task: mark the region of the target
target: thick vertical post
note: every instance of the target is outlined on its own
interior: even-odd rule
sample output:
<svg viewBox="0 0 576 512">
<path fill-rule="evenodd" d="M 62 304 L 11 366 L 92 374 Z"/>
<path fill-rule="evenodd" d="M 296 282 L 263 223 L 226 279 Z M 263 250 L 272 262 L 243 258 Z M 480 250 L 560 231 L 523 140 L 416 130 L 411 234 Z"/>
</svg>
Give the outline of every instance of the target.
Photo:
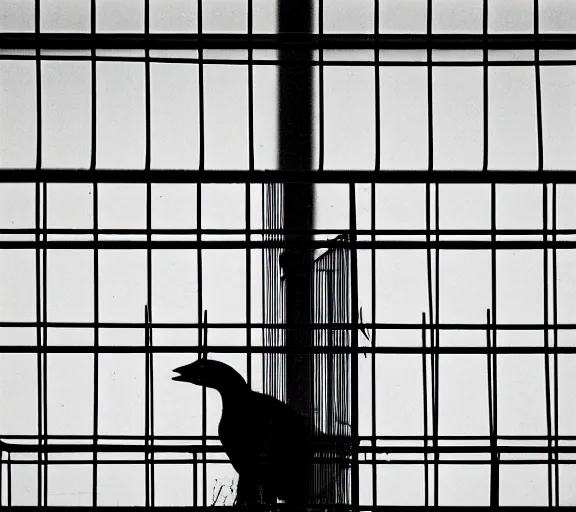
<svg viewBox="0 0 576 512">
<path fill-rule="evenodd" d="M 292 232 L 285 238 L 303 242 L 302 244 L 284 251 L 280 258 L 285 284 L 285 319 L 288 324 L 297 327 L 286 330 L 286 343 L 288 347 L 308 347 L 312 345 L 312 330 L 297 326 L 310 323 L 312 318 L 312 272 L 313 254 L 311 248 L 305 244 L 312 238 L 311 231 L 314 219 L 313 196 L 313 184 L 289 184 L 284 186 L 284 228 L 288 230 L 300 230 L 299 235 Z M 279 166 L 281 170 L 312 170 L 312 112 L 313 108 L 312 65 L 305 65 L 313 59 L 311 49 L 300 46 L 287 46 L 280 49 L 279 84 Z M 312 400 L 311 390 L 312 362 L 310 354 L 288 354 L 286 361 L 286 394 L 288 403 L 297 411 L 308 416 L 311 410 Z M 311 0 L 279 0 L 279 13 L 278 30 L 280 35 L 290 33 L 311 33 L 313 5 Z M 296 61 L 299 65 L 291 65 L 290 61 Z"/>
</svg>

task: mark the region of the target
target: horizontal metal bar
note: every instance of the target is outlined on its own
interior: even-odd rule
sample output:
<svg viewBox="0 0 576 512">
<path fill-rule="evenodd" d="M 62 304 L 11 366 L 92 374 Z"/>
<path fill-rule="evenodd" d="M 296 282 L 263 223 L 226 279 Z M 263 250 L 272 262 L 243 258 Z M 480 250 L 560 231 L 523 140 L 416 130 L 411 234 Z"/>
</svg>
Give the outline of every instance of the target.
<svg viewBox="0 0 576 512">
<path fill-rule="evenodd" d="M 443 458 L 437 461 L 433 460 L 424 460 L 418 457 L 409 459 L 405 457 L 398 459 L 394 459 L 358 460 L 357 463 L 361 465 L 416 465 L 423 466 L 437 463 L 441 465 L 475 465 L 480 466 L 494 464 L 492 460 L 474 459 L 449 459 Z M 10 465 L 39 466 L 47 466 L 64 465 L 69 466 L 92 465 L 96 464 L 93 460 L 73 459 L 66 460 L 45 460 L 39 461 L 11 460 Z M 210 465 L 217 464 L 230 464 L 229 459 L 208 459 L 204 461 L 200 459 L 162 459 L 154 458 L 154 465 L 175 465 L 198 466 L 205 463 Z M 547 465 L 551 463 L 548 459 L 528 459 L 499 460 L 499 466 L 510 465 L 518 466 Z M 146 465 L 145 459 L 107 459 L 97 461 L 96 465 Z M 558 465 L 576 465 L 576 459 L 563 458 Z M 334 463 L 333 459 L 324 462 Z M 316 460 L 317 464 L 324 460 Z"/>
<path fill-rule="evenodd" d="M 572 170 L 547 170 L 542 172 L 521 170 L 492 170 L 487 172 L 467 170 L 444 171 L 412 170 L 403 171 L 395 170 L 372 171 L 366 170 L 341 171 L 335 170 L 313 171 L 291 170 L 257 170 L 253 171 L 227 170 L 159 169 L 150 171 L 114 169 L 107 170 L 63 169 L 29 169 L 5 168 L 0 170 L 0 183 L 190 183 L 218 183 L 222 184 L 235 183 L 319 183 L 347 184 L 352 183 L 374 183 L 378 184 L 391 183 L 486 184 L 541 184 L 545 183 L 576 184 L 576 172 Z"/>
<path fill-rule="evenodd" d="M 399 506 L 381 505 L 360 505 L 354 508 L 348 504 L 307 504 L 305 510 L 323 512 L 327 509 L 334 512 L 422 512 L 423 507 L 403 505 Z M 154 512 L 168 512 L 176 510 L 183 510 L 197 512 L 229 512 L 230 506 L 222 505 L 198 506 L 192 507 L 187 506 L 154 506 Z M 56 512 L 86 512 L 87 506 L 50 506 L 46 507 L 26 506 L 11 506 L 11 508 L 24 512 L 33 512 L 43 508 Z M 512 512 L 540 512 L 549 511 L 550 507 L 542 506 L 498 506 L 497 510 L 502 510 Z M 97 510 L 105 512 L 120 512 L 124 511 L 131 512 L 149 510 L 149 507 L 141 506 L 98 506 Z M 287 505 L 283 503 L 274 504 L 274 510 L 281 512 L 301 512 L 302 508 Z M 465 508 L 461 506 L 434 506 L 434 510 L 442 512 L 453 512 Z M 250 505 L 250 511 L 270 512 L 270 505 Z M 477 512 L 489 512 L 495 509 L 489 506 L 474 506 L 469 508 Z M 574 506 L 566 505 L 554 506 L 554 510 L 561 509 L 573 510 Z"/>
<path fill-rule="evenodd" d="M 203 453 L 203 452 L 220 454 L 225 452 L 222 446 L 182 445 L 123 445 L 101 444 L 23 444 L 0 442 L 0 451 L 15 453 L 146 453 Z M 495 447 L 488 444 L 484 446 L 458 445 L 430 446 L 364 446 L 356 448 L 361 453 L 379 453 L 383 454 L 396 453 L 446 453 L 485 454 L 495 452 L 502 454 L 544 453 L 576 453 L 576 446 L 537 446 L 523 445 L 507 446 L 499 445 Z M 326 456 L 317 456 L 314 460 L 322 461 L 327 460 L 335 461 Z"/>
<path fill-rule="evenodd" d="M 404 457 L 401 459 L 394 459 L 358 460 L 357 463 L 361 465 L 431 465 L 436 463 L 435 460 L 424 460 L 420 458 L 408 459 Z M 58 460 L 46 460 L 38 461 L 16 460 L 11 459 L 10 465 L 24 465 L 28 466 L 33 465 L 49 466 L 58 465 L 95 465 L 93 460 L 74 459 Z M 472 459 L 443 459 L 436 462 L 442 465 L 487 465 L 494 464 L 492 460 Z M 194 466 L 203 464 L 205 462 L 200 459 L 162 459 L 154 458 L 154 464 L 163 465 L 181 465 Z M 550 464 L 549 459 L 520 459 L 516 460 L 499 460 L 498 465 L 546 465 Z M 97 460 L 96 465 L 143 465 L 147 463 L 144 459 L 105 459 L 107 460 Z M 230 464 L 229 459 L 211 459 L 205 460 L 206 464 Z M 576 459 L 568 459 L 564 458 L 557 463 L 560 465 L 572 465 L 576 464 Z M 334 462 L 333 458 L 325 462 Z"/>
<path fill-rule="evenodd" d="M 417 441 L 421 442 L 425 440 L 454 441 L 466 441 L 475 442 L 492 440 L 492 436 L 488 435 L 445 435 L 439 434 L 438 436 L 428 435 L 358 435 L 359 442 L 400 441 Z M 101 441 L 106 440 L 131 441 L 146 441 L 146 435 L 124 435 L 100 434 L 96 435 L 84 434 L 79 435 L 47 434 L 42 437 L 51 440 L 93 440 L 97 438 Z M 549 440 L 570 441 L 576 441 L 576 435 L 524 435 L 520 434 L 514 435 L 499 434 L 495 436 L 498 440 L 511 441 L 527 440 L 545 442 Z M 170 440 L 168 441 L 218 441 L 220 436 L 212 435 L 190 435 L 186 436 L 176 435 L 154 435 L 155 442 Z M 38 440 L 38 436 L 32 434 L 24 435 L 0 433 L 0 439 L 9 440 L 21 440 L 25 439 Z"/>
<path fill-rule="evenodd" d="M 0 249 L 14 249 L 85 250 L 134 250 L 217 249 L 235 250 L 244 249 L 307 248 L 340 248 L 366 250 L 370 249 L 403 250 L 425 250 L 429 249 L 452 250 L 511 250 L 576 249 L 576 240 L 565 241 L 561 240 L 495 240 L 458 240 L 402 241 L 380 240 L 360 240 L 352 242 L 335 242 L 331 240 L 309 240 L 305 241 L 295 240 L 264 241 L 254 240 L 179 240 L 175 241 L 153 240 L 101 240 L 95 241 L 85 240 L 51 240 L 45 241 L 29 240 L 0 240 Z"/>
<path fill-rule="evenodd" d="M 499 346 L 495 348 L 461 346 L 443 347 L 414 347 L 398 346 L 376 347 L 361 346 L 356 350 L 349 347 L 331 346 L 294 347 L 280 346 L 273 347 L 253 346 L 231 346 L 223 345 L 200 348 L 196 346 L 107 346 L 101 345 L 97 347 L 91 346 L 56 345 L 46 346 L 21 345 L 0 346 L 0 354 L 8 353 L 87 354 L 128 354 L 167 353 L 194 354 L 207 352 L 210 354 L 214 353 L 263 354 L 349 354 L 355 355 L 374 354 L 465 354 L 476 355 L 499 354 L 532 354 L 536 355 L 553 354 L 576 354 L 576 346 L 564 347 L 531 347 Z"/>
<path fill-rule="evenodd" d="M 255 235 L 282 235 L 289 234 L 340 235 L 347 230 L 337 229 L 264 229 L 259 228 L 243 229 L 219 229 L 211 228 L 189 229 L 152 229 L 125 228 L 121 229 L 105 228 L 45 228 L 41 227 L 31 228 L 0 228 L 0 235 L 31 235 L 35 234 L 58 235 L 132 235 L 136 236 L 157 235 L 174 235 L 181 236 L 208 235 L 219 235 L 223 236 L 238 235 L 244 236 L 248 233 Z M 576 229 L 493 229 L 447 229 L 443 228 L 437 229 L 433 228 L 429 230 L 423 229 L 356 229 L 356 235 L 395 236 L 399 235 L 406 236 L 425 236 L 429 235 L 440 236 L 529 236 L 576 235 Z M 319 258 L 325 257 L 324 253 Z"/>
<path fill-rule="evenodd" d="M 331 504 L 307 504 L 305 510 L 323 512 L 327 509 L 334 512 L 366 512 L 420 512 L 424 510 L 422 506 L 359 505 L 353 509 L 351 505 Z M 168 512 L 176 510 L 183 510 L 197 512 L 229 512 L 230 506 L 223 505 L 197 506 L 192 508 L 186 504 L 182 506 L 154 506 L 154 512 Z M 87 506 L 50 506 L 46 507 L 26 506 L 11 506 L 11 508 L 24 512 L 36 512 L 40 507 L 56 512 L 86 512 Z M 512 512 L 524 512 L 528 510 L 532 512 L 549 512 L 550 508 L 545 506 L 498 506 L 497 510 L 502 510 Z M 105 512 L 133 512 L 141 510 L 148 511 L 150 507 L 140 506 L 98 506 L 97 510 Z M 274 504 L 274 510 L 281 512 L 301 512 L 302 508 L 287 505 L 283 503 Z M 464 508 L 461 506 L 434 506 L 434 510 L 442 512 L 453 512 Z M 250 505 L 250 511 L 270 512 L 270 505 Z M 494 507 L 484 506 L 467 507 L 477 512 L 488 512 L 493 511 Z M 554 510 L 561 509 L 573 510 L 573 506 L 567 505 L 554 506 Z"/>
<path fill-rule="evenodd" d="M 317 34 L 287 33 L 278 34 L 270 33 L 251 34 L 231 33 L 175 34 L 158 33 L 144 34 L 110 33 L 38 33 L 0 33 L 0 48 L 13 49 L 55 49 L 76 50 L 109 49 L 176 50 L 199 49 L 237 50 L 246 49 L 268 49 L 272 50 L 298 46 L 304 49 L 349 50 L 371 49 L 394 50 L 436 49 L 444 50 L 466 49 L 513 50 L 565 50 L 576 49 L 576 35 L 572 33 L 508 34 L 390 34 L 358 34 L 352 33 L 338 34 L 324 33 L 321 37 Z"/>
<path fill-rule="evenodd" d="M 197 329 L 201 327 L 209 329 L 264 329 L 342 330 L 356 329 L 356 324 L 349 322 L 343 322 L 300 324 L 281 323 L 243 322 L 214 322 L 210 323 L 184 322 L 173 323 L 163 322 L 151 322 L 148 326 L 157 329 Z M 144 329 L 148 325 L 141 322 L 98 322 L 26 321 L 0 321 L 0 328 L 38 328 L 36 327 L 79 329 Z M 420 323 L 368 322 L 361 322 L 361 327 L 365 329 L 390 330 L 414 330 L 431 329 L 469 331 L 486 331 L 488 325 L 480 323 L 438 323 L 424 324 Z M 490 325 L 490 330 L 512 331 L 572 330 L 576 329 L 576 323 L 499 323 Z"/>
</svg>

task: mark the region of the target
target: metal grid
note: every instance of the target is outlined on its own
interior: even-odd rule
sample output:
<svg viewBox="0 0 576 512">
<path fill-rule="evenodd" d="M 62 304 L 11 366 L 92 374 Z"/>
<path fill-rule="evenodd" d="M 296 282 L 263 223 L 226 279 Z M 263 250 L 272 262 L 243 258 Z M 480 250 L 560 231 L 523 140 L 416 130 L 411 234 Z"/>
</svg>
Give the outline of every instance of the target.
<svg viewBox="0 0 576 512">
<path fill-rule="evenodd" d="M 311 330 L 350 333 L 350 344 L 331 348 L 330 355 L 351 355 L 351 436 L 361 444 L 352 443 L 351 504 L 345 509 L 378 510 L 377 485 L 372 485 L 372 505 L 359 505 L 359 466 L 368 465 L 375 483 L 378 465 L 387 464 L 419 464 L 424 470 L 425 505 L 439 505 L 440 466 L 454 464 L 489 464 L 491 469 L 490 505 L 498 504 L 499 468 L 520 461 L 502 460 L 508 454 L 547 454 L 547 459 L 524 459 L 520 463 L 547 465 L 548 505 L 560 505 L 559 467 L 575 462 L 559 456 L 574 453 L 573 435 L 559 435 L 558 355 L 575 353 L 573 347 L 559 346 L 558 331 L 574 329 L 574 324 L 558 323 L 557 249 L 574 249 L 575 241 L 558 239 L 562 235 L 574 235 L 574 229 L 557 229 L 557 185 L 576 182 L 573 171 L 545 171 L 542 125 L 541 66 L 574 66 L 576 60 L 541 59 L 540 50 L 576 49 L 576 36 L 538 33 L 539 1 L 534 1 L 534 34 L 488 35 L 488 1 L 483 1 L 483 34 L 473 35 L 441 35 L 432 33 L 433 0 L 427 0 L 427 33 L 413 36 L 379 34 L 379 0 L 374 1 L 374 34 L 326 35 L 322 29 L 323 1 L 319 1 L 320 33 L 310 36 L 255 35 L 252 31 L 252 2 L 248 0 L 248 35 L 202 33 L 202 2 L 198 2 L 198 34 L 191 36 L 166 36 L 149 33 L 149 1 L 145 1 L 144 35 L 96 34 L 96 0 L 91 1 L 91 34 L 52 35 L 40 32 L 40 1 L 35 1 L 35 34 L 0 34 L 1 49 L 34 49 L 34 55 L 2 53 L 1 60 L 33 60 L 36 66 L 37 145 L 35 170 L 2 169 L 2 182 L 35 183 L 35 226 L 31 229 L 4 229 L 2 234 L 34 234 L 34 241 L 0 241 L 3 250 L 28 249 L 35 250 L 36 280 L 36 320 L 31 322 L 2 322 L 1 327 L 35 327 L 37 346 L 2 346 L 2 352 L 37 353 L 38 427 L 37 445 L 14 444 L 5 436 L 3 465 L 7 483 L 3 504 L 12 505 L 11 478 L 14 453 L 37 452 L 38 506 L 48 504 L 48 466 L 58 463 L 47 454 L 85 451 L 92 454 L 93 488 L 98 486 L 98 454 L 115 451 L 145 453 L 146 481 L 146 506 L 155 504 L 155 452 L 194 452 L 194 506 L 199 505 L 197 485 L 204 485 L 202 506 L 206 506 L 206 453 L 218 452 L 206 434 L 206 401 L 203 395 L 202 435 L 185 439 L 196 446 L 158 445 L 157 441 L 177 441 L 154 435 L 154 354 L 170 352 L 198 352 L 199 347 L 170 347 L 154 345 L 151 330 L 144 347 L 100 346 L 99 330 L 108 328 L 169 328 L 175 325 L 154 323 L 151 285 L 152 249 L 193 249 L 197 251 L 198 319 L 202 319 L 202 249 L 246 249 L 246 295 L 251 296 L 251 249 L 279 250 L 293 248 L 329 248 L 350 251 L 350 319 L 310 325 Z M 304 166 L 285 166 L 277 172 L 259 172 L 254 166 L 253 109 L 249 108 L 249 170 L 245 171 L 215 171 L 204 168 L 204 66 L 210 64 L 248 66 L 250 106 L 253 101 L 252 73 L 255 66 L 315 67 L 319 75 L 319 172 L 311 174 Z M 96 64 L 106 60 L 143 63 L 145 69 L 146 155 L 144 171 L 98 170 L 96 159 Z M 91 160 L 88 170 L 45 169 L 42 160 L 42 62 L 50 60 L 88 60 L 91 64 L 91 97 L 92 101 Z M 351 172 L 333 172 L 324 168 L 323 71 L 328 66 L 370 67 L 374 70 L 375 98 L 375 168 Z M 311 232 L 298 233 L 309 239 L 282 237 L 271 230 L 252 229 L 250 215 L 250 183 L 349 183 L 349 218 L 348 240 L 327 241 L 310 238 Z M 153 61 L 198 65 L 200 156 L 197 170 L 151 170 L 150 65 Z M 439 67 L 481 67 L 483 71 L 483 171 L 437 171 L 434 160 L 433 71 Z M 488 168 L 488 70 L 494 66 L 525 66 L 534 70 L 538 152 L 538 171 L 500 171 Z M 428 114 L 428 169 L 407 172 L 381 168 L 380 70 L 386 66 L 421 66 L 427 70 Z M 392 249 L 422 250 L 426 252 L 429 306 L 420 323 L 359 322 L 358 311 L 357 252 L 370 250 L 372 283 L 376 282 L 376 252 Z M 129 440 L 98 434 L 98 354 L 132 353 L 145 354 L 146 429 L 140 446 L 104 443 Z M 93 435 L 74 437 L 87 442 L 81 449 L 72 445 L 52 443 L 63 436 L 47 435 L 47 355 L 53 353 L 94 353 L 94 380 Z M 443 354 L 485 354 L 488 382 L 490 436 L 444 436 L 439 433 L 440 359 Z M 539 436 L 509 436 L 498 433 L 498 358 L 500 354 L 541 354 L 545 370 L 547 433 Z M 378 436 L 376 426 L 376 354 L 410 354 L 422 356 L 424 436 Z M 489 250 L 491 257 L 491 305 L 484 324 L 442 323 L 440 313 L 440 258 L 444 250 Z M 143 323 L 104 323 L 99 320 L 98 253 L 107 249 L 146 249 L 147 258 L 147 313 Z M 94 250 L 94 321 L 71 324 L 47 321 L 47 252 L 61 248 Z M 497 253 L 509 249 L 543 252 L 543 322 L 515 324 L 497 322 Z M 146 241 L 111 241 L 100 238 L 111 231 L 98 228 L 98 190 L 101 183 L 146 183 L 146 229 L 132 234 L 145 234 Z M 75 233 L 93 235 L 93 241 L 50 241 L 47 236 L 66 232 L 47 228 L 47 183 L 93 183 L 93 229 Z M 189 233 L 197 236 L 195 241 L 158 241 L 153 235 L 176 233 L 151 228 L 151 183 L 197 183 L 197 228 Z M 201 222 L 202 186 L 206 183 L 242 183 L 246 185 L 246 227 L 243 241 L 205 240 Z M 426 230 L 376 230 L 376 185 L 380 183 L 424 183 L 426 188 Z M 440 228 L 440 189 L 443 183 L 489 184 L 491 228 L 487 230 L 448 230 Z M 496 192 L 498 183 L 530 183 L 542 185 L 542 228 L 530 230 L 497 229 Z M 246 323 L 210 323 L 211 328 L 246 328 L 247 347 L 213 346 L 209 351 L 248 353 L 247 364 L 250 369 L 250 354 L 326 353 L 325 347 L 256 346 L 250 344 L 252 329 L 274 329 L 275 334 L 301 326 L 286 323 L 276 310 L 260 324 L 251 321 L 250 300 L 246 300 Z M 371 365 L 372 435 L 358 436 L 358 357 L 369 354 Z M 94 346 L 88 347 L 57 346 L 46 343 L 51 327 L 94 329 Z M 486 332 L 486 347 L 441 346 L 441 333 L 454 330 Z M 393 329 L 422 331 L 422 347 L 378 345 L 378 334 Z M 543 346 L 499 346 L 497 334 L 508 329 L 542 332 Z M 356 184 L 369 183 L 371 197 L 370 230 L 356 229 Z M 311 59 L 254 59 L 253 50 L 267 48 L 290 50 L 296 46 L 305 49 Z M 373 50 L 372 60 L 323 60 L 323 51 L 332 48 Z M 436 49 L 481 49 L 482 61 L 433 59 Z M 383 61 L 380 49 L 425 49 L 426 60 Z M 204 58 L 204 49 L 244 48 L 248 50 L 247 60 Z M 489 60 L 490 52 L 505 49 L 532 50 L 535 56 L 529 60 Z M 98 55 L 97 48 L 142 48 L 146 57 L 111 57 Z M 197 58 L 158 57 L 150 54 L 151 49 L 197 48 Z M 90 50 L 90 56 L 43 54 L 45 48 Z M 444 458 L 452 454 L 490 454 L 490 459 L 457 460 Z M 412 460 L 381 460 L 379 453 L 415 454 Z M 426 240 L 381 240 L 381 236 L 424 235 Z M 370 347 L 359 346 L 359 327 L 370 333 Z M 488 241 L 446 239 L 450 235 L 491 237 Z M 378 291 L 374 285 L 371 290 L 372 312 L 376 309 Z M 201 332 L 203 325 L 200 320 L 185 325 Z M 518 240 L 502 240 L 503 235 L 525 237 Z M 92 505 L 98 505 L 96 491 L 92 492 Z M 312 60 L 312 49 L 320 51 Z M 534 440 L 546 445 L 531 446 Z M 314 234 L 331 234 L 317 229 Z"/>
</svg>

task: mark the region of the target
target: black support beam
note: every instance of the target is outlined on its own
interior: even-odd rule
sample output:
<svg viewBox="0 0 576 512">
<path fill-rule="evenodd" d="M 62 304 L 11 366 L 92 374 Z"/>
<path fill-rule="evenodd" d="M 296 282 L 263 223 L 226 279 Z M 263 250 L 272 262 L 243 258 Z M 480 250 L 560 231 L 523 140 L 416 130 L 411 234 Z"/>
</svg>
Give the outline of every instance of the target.
<svg viewBox="0 0 576 512">
<path fill-rule="evenodd" d="M 295 183 L 311 184 L 320 183 L 378 183 L 402 183 L 475 184 L 541 184 L 545 183 L 568 184 L 576 184 L 576 170 L 548 170 L 543 172 L 520 170 L 492 170 L 487 172 L 462 170 L 429 172 L 425 170 L 385 170 L 377 172 L 365 170 L 351 171 L 317 171 L 303 170 L 302 166 L 294 165 L 290 167 L 282 165 L 281 170 L 256 170 L 252 172 L 237 170 L 205 170 L 201 172 L 191 169 L 127 170 L 116 169 L 100 170 L 68 169 L 0 169 L 0 183 L 143 183 Z M 304 225 L 297 225 L 298 230 L 306 229 Z M 288 160 L 287 153 L 283 159 Z"/>
<path fill-rule="evenodd" d="M 377 48 L 384 50 L 415 50 L 419 49 L 456 50 L 468 49 L 509 50 L 569 50 L 576 49 L 576 34 L 566 33 L 542 34 L 491 34 L 487 36 L 480 34 L 381 34 L 376 38 L 370 34 L 336 34 L 324 33 L 321 38 L 316 34 L 305 33 L 297 26 L 287 26 L 288 30 L 277 34 L 263 33 L 259 34 L 203 33 L 200 38 L 197 34 L 166 34 L 162 33 L 138 34 L 104 33 L 99 34 L 81 33 L 0 33 L 0 49 L 20 49 L 80 50 L 103 49 L 179 50 L 214 49 L 222 50 L 253 49 L 269 49 L 284 50 L 289 47 L 296 48 L 296 51 L 307 51 L 320 49 L 331 50 L 373 50 Z M 302 24 L 307 23 L 307 19 L 303 19 Z"/>
</svg>

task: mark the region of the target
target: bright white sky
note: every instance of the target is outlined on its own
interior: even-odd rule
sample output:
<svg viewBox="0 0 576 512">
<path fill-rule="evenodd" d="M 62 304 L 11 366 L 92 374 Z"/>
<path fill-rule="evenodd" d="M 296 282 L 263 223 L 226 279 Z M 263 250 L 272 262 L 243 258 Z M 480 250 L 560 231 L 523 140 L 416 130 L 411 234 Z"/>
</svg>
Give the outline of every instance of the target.
<svg viewBox="0 0 576 512">
<path fill-rule="evenodd" d="M 51 61 L 42 63 L 43 166 L 87 168 L 90 157 L 90 62 Z M 326 67 L 325 72 L 325 168 L 330 169 L 371 169 L 374 165 L 374 68 Z M 97 164 L 99 168 L 142 168 L 144 161 L 144 64 L 100 62 L 97 67 Z M 482 160 L 482 68 L 445 67 L 433 70 L 435 169 L 481 169 Z M 152 168 L 196 168 L 198 164 L 198 118 L 197 67 L 192 64 L 151 64 L 152 123 Z M 537 157 L 534 68 L 517 66 L 491 68 L 489 91 L 489 165 L 491 169 L 536 169 Z M 424 67 L 381 67 L 381 128 L 382 168 L 425 169 L 427 165 L 426 71 Z M 206 169 L 244 169 L 248 167 L 247 72 L 246 66 L 205 66 Z M 359 252 L 359 293 L 365 321 L 417 323 L 428 308 L 425 251 L 384 251 L 377 253 L 377 303 L 374 317 L 371 310 L 370 253 Z M 0 166 L 29 168 L 35 166 L 35 62 L 0 60 Z M 488 434 L 485 356 L 442 356 L 440 434 Z M 377 357 L 377 435 L 422 435 L 421 361 L 420 356 L 388 355 Z M 546 434 L 543 357 L 499 356 L 499 434 Z M 100 356 L 100 434 L 144 434 L 144 359 L 142 355 Z M 440 256 L 441 322 L 482 323 L 490 303 L 490 254 L 477 251 L 450 251 Z M 92 357 L 88 355 L 49 355 L 49 434 L 90 434 L 92 427 Z M 541 69 L 544 131 L 544 164 L 547 169 L 576 169 L 576 75 L 573 66 L 546 66 Z M 144 251 L 101 251 L 100 256 L 100 320 L 108 322 L 141 322 L 146 295 L 146 255 Z M 508 250 L 498 255 L 498 321 L 530 324 L 543 321 L 543 254 Z M 93 321 L 92 251 L 60 251 L 48 254 L 48 321 Z M 159 322 L 197 322 L 196 254 L 192 251 L 156 251 L 153 255 L 153 319 Z M 203 255 L 203 302 L 212 322 L 245 322 L 245 251 L 204 250 Z M 36 356 L 6 353 L 0 357 L 0 434 L 36 434 Z M 155 355 L 155 434 L 185 435 L 200 434 L 199 389 L 170 381 L 171 369 L 191 359 L 187 355 Z M 34 251 L 2 250 L 0 254 L 0 321 L 35 321 Z M 254 68 L 255 163 L 258 169 L 276 168 L 276 69 L 261 66 Z M 440 224 L 441 228 L 490 228 L 490 189 L 483 185 L 445 185 L 440 188 Z M 425 187 L 421 185 L 377 186 L 376 228 L 425 229 Z M 145 185 L 100 185 L 98 225 L 102 228 L 145 228 Z M 48 226 L 52 228 L 92 228 L 92 185 L 48 185 Z M 542 228 L 542 189 L 537 185 L 497 186 L 498 228 Z M 152 185 L 152 227 L 157 228 L 196 228 L 196 186 Z M 450 466 L 441 467 L 440 504 L 488 505 L 488 466 Z M 203 185 L 202 227 L 244 229 L 244 185 Z M 501 471 L 501 503 L 509 505 L 546 505 L 546 466 L 505 465 Z M 378 504 L 423 504 L 423 470 L 415 465 L 381 465 L 378 472 Z M 101 465 L 99 504 L 142 505 L 144 500 L 144 471 L 132 466 Z M 50 504 L 90 504 L 91 466 L 58 466 L 49 470 Z M 325 32 L 373 32 L 372 2 L 367 0 L 324 1 Z M 435 32 L 481 32 L 482 0 L 434 1 Z M 0 184 L 0 228 L 34 227 L 34 184 Z M 89 0 L 42 0 L 41 29 L 58 32 L 89 30 Z M 426 0 L 381 0 L 381 32 L 425 32 Z M 151 0 L 151 32 L 196 32 L 196 3 L 179 0 Z M 97 29 L 102 32 L 143 31 L 142 0 L 98 0 Z M 191 504 L 191 467 L 161 464 L 156 469 L 158 506 Z M 348 186 L 317 186 L 317 228 L 348 229 Z M 532 32 L 531 0 L 491 0 L 490 32 Z M 576 258 L 572 251 L 558 251 L 559 322 L 576 323 Z M 204 31 L 246 31 L 246 2 L 210 1 L 204 5 Z M 540 25 L 541 32 L 575 32 L 576 4 L 567 0 L 541 0 Z M 562 354 L 560 361 L 560 434 L 575 434 L 576 420 L 571 394 L 576 357 Z M 4 0 L 0 31 L 33 31 L 33 0 Z M 13 472 L 13 504 L 36 504 L 36 470 L 33 464 L 16 466 Z M 360 356 L 360 434 L 370 434 L 370 360 Z M 558 228 L 576 228 L 575 186 L 558 186 Z M 92 345 L 91 330 L 51 329 L 48 344 Z M 252 251 L 252 321 L 261 322 L 261 252 Z M 270 0 L 254 0 L 256 32 L 275 31 L 275 8 Z M 143 345 L 142 330 L 101 330 L 101 344 Z M 377 345 L 420 346 L 420 331 L 381 331 Z M 188 346 L 197 342 L 195 332 L 158 330 L 154 334 L 154 344 Z M 447 332 L 441 335 L 441 345 L 485 345 L 484 332 Z M 499 332 L 500 345 L 543 345 L 541 332 Z M 0 329 L 0 344 L 36 345 L 35 329 Z M 561 467 L 561 505 L 576 504 L 575 470 L 569 465 Z M 357 186 L 358 228 L 370 229 L 370 187 Z M 243 345 L 247 341 L 243 331 L 210 330 L 210 344 Z M 229 483 L 234 473 L 229 465 L 209 467 L 208 502 L 212 500 L 213 479 Z M 215 434 L 220 412 L 219 397 L 208 391 L 208 433 Z M 261 228 L 261 187 L 252 186 L 252 227 Z M 437 60 L 480 60 L 480 52 L 435 52 Z M 325 52 L 325 59 L 372 59 L 371 52 Z M 424 52 L 382 52 L 381 60 L 425 59 Z M 371 471 L 367 465 L 361 476 L 362 503 L 371 503 Z M 530 60 L 531 52 L 491 52 L 490 59 Z M 219 355 L 220 359 L 246 373 L 245 356 Z M 253 355 L 253 387 L 261 389 L 261 359 Z M 574 58 L 573 52 L 541 52 L 541 58 Z M 574 344 L 574 335 L 569 331 L 560 333 L 560 344 Z M 205 56 L 230 57 L 230 53 L 210 52 Z M 256 52 L 256 58 L 269 58 L 273 52 Z M 253 343 L 260 343 L 260 331 L 253 332 Z"/>
</svg>

